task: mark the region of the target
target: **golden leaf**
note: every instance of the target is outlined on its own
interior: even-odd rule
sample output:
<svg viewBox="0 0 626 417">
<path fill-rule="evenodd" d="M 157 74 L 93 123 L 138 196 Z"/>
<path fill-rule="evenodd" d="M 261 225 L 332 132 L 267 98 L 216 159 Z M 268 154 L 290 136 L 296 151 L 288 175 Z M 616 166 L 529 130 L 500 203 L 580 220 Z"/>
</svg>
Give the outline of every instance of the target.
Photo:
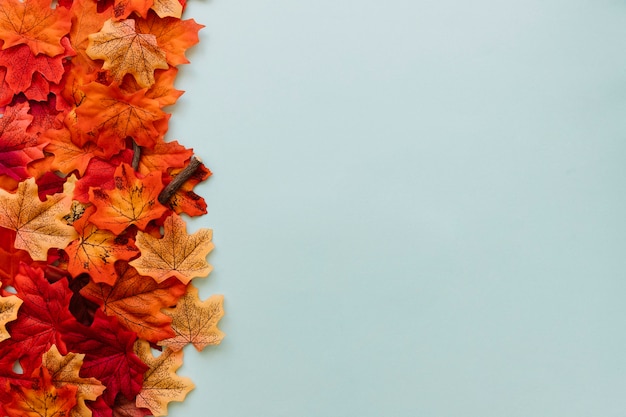
<svg viewBox="0 0 626 417">
<path fill-rule="evenodd" d="M 2 341 L 10 338 L 10 334 L 8 332 L 6 328 L 6 324 L 11 321 L 16 320 L 19 308 L 23 301 L 15 295 L 11 295 L 6 297 L 0 297 L 0 341 Z"/>
<path fill-rule="evenodd" d="M 173 276 L 177 278 L 186 285 L 192 278 L 208 276 L 212 268 L 206 261 L 206 256 L 215 247 L 211 241 L 212 231 L 208 229 L 202 229 L 191 235 L 187 234 L 185 223 L 180 216 L 173 214 L 164 221 L 164 236 L 159 239 L 154 237 L 147 233 L 138 231 L 135 243 L 142 255 L 130 263 L 141 275 L 150 276 L 159 283 Z"/>
<path fill-rule="evenodd" d="M 14 195 L 0 188 L 0 226 L 16 231 L 15 248 L 27 250 L 30 254 L 33 260 L 46 260 L 48 249 L 53 248 L 64 248 L 78 236 L 74 228 L 63 222 L 61 218 L 69 212 L 76 177 L 72 176 L 66 181 L 63 192 L 49 196 L 42 202 L 38 196 L 38 188 L 33 177 L 20 183 Z"/>
<path fill-rule="evenodd" d="M 201 351 L 208 345 L 218 345 L 224 337 L 224 333 L 218 329 L 217 324 L 224 314 L 223 305 L 223 296 L 219 295 L 214 295 L 202 302 L 199 298 L 197 289 L 189 284 L 186 295 L 181 297 L 176 307 L 162 310 L 167 315 L 172 317 L 172 328 L 176 334 L 175 338 L 165 339 L 157 344 L 169 347 L 176 351 L 180 350 L 187 344 L 192 343 L 197 350 Z"/>
<path fill-rule="evenodd" d="M 137 395 L 136 406 L 149 409 L 154 416 L 166 416 L 168 403 L 174 401 L 183 401 L 187 394 L 195 387 L 192 381 L 189 378 L 177 376 L 175 372 L 183 364 L 183 351 L 175 351 L 167 347 L 156 359 L 152 354 L 149 343 L 140 339 L 135 342 L 135 352 L 139 357 L 149 368 L 144 375 L 144 380 L 141 392 Z"/>
<path fill-rule="evenodd" d="M 48 352 L 44 353 L 42 360 L 42 364 L 50 373 L 53 383 L 57 388 L 69 384 L 75 385 L 77 388 L 77 402 L 70 412 L 70 417 L 88 417 L 92 416 L 92 411 L 85 405 L 85 400 L 94 401 L 97 397 L 103 393 L 106 387 L 99 381 L 94 378 L 80 378 L 79 373 L 85 355 L 71 352 L 64 356 L 57 349 L 56 345 L 52 345 Z"/>
<path fill-rule="evenodd" d="M 135 20 L 128 19 L 117 22 L 108 19 L 99 33 L 89 35 L 89 45 L 85 51 L 90 58 L 104 60 L 103 68 L 108 69 L 116 82 L 121 83 L 125 74 L 132 74 L 140 86 L 146 88 L 154 84 L 154 69 L 168 69 L 168 65 L 165 59 L 165 52 L 158 47 L 155 35 L 137 33 L 135 29 Z"/>
</svg>

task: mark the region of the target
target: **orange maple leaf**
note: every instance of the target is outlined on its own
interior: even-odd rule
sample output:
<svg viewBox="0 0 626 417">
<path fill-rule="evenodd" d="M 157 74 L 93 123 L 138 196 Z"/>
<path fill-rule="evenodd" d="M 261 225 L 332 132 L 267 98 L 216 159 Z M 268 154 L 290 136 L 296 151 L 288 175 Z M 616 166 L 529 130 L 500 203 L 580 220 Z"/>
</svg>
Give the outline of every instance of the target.
<svg viewBox="0 0 626 417">
<path fill-rule="evenodd" d="M 158 142 L 153 149 L 146 149 L 142 151 L 138 169 L 140 173 L 146 175 L 152 172 L 159 171 L 166 174 L 170 168 L 181 168 L 185 166 L 185 161 L 189 160 L 193 154 L 193 151 L 182 146 L 176 141 L 171 142 Z"/>
<path fill-rule="evenodd" d="M 185 92 L 174 88 L 174 83 L 178 70 L 176 67 L 171 67 L 167 70 L 159 70 L 155 71 L 155 83 L 146 91 L 145 96 L 151 99 L 157 100 L 160 107 L 162 107 L 175 104 L 178 98 Z M 135 93 L 143 88 L 137 84 L 137 83 L 133 77 L 125 77 L 123 82 L 120 86 L 121 89 L 129 94 Z"/>
<path fill-rule="evenodd" d="M 127 18 L 131 13 L 135 12 L 140 15 L 145 17 L 147 12 L 151 8 L 153 4 L 153 0 L 114 0 L 113 11 L 116 20 Z"/>
<path fill-rule="evenodd" d="M 10 384 L 12 399 L 10 403 L 3 406 L 9 417 L 61 417 L 69 415 L 70 411 L 76 404 L 76 399 L 77 387 L 72 384 L 66 384 L 58 388 L 53 384 L 51 376 L 48 370 L 44 367 L 40 367 L 32 374 L 35 380 L 30 388 L 26 388 L 22 386 Z"/>
<path fill-rule="evenodd" d="M 30 254 L 33 260 L 46 260 L 48 249 L 53 248 L 64 248 L 77 237 L 76 231 L 60 219 L 69 212 L 76 177 L 71 176 L 65 183 L 64 192 L 49 196 L 42 202 L 38 196 L 38 188 L 33 177 L 20 183 L 16 192 L 12 194 L 0 189 L 0 226 L 16 231 L 15 248 L 27 250 Z"/>
<path fill-rule="evenodd" d="M 73 68 L 81 67 L 87 70 L 87 72 L 92 72 L 100 67 L 87 55 L 86 51 L 89 41 L 88 36 L 97 32 L 101 29 L 105 21 L 109 20 L 113 14 L 112 9 L 107 9 L 98 13 L 97 2 L 92 0 L 73 0 L 70 10 L 72 18 L 72 26 L 69 35 L 70 42 L 77 55 L 71 61 Z"/>
<path fill-rule="evenodd" d="M 100 188 L 91 188 L 89 192 L 90 200 L 97 208 L 96 213 L 91 216 L 91 221 L 101 229 L 107 229 L 118 235 L 131 225 L 136 225 L 140 230 L 144 230 L 150 221 L 160 218 L 167 209 L 158 202 L 158 196 L 162 188 L 161 176 L 159 172 L 152 173 L 140 179 L 135 175 L 134 171 L 130 165 L 123 163 L 116 170 L 114 176 L 115 188 L 111 190 L 104 190 Z"/>
<path fill-rule="evenodd" d="M 153 147 L 157 140 L 165 134 L 166 127 L 161 127 L 155 123 L 167 116 L 160 108 L 158 101 L 146 97 L 146 89 L 128 95 L 115 86 L 107 86 L 93 82 L 81 88 L 85 95 L 83 102 L 76 110 L 78 118 L 78 127 L 85 132 L 89 132 L 95 135 L 95 140 L 98 145 L 103 148 L 108 156 L 114 155 L 125 147 L 125 139 L 131 136 L 139 146 Z"/>
<path fill-rule="evenodd" d="M 195 387 L 192 381 L 189 378 L 177 376 L 176 371 L 183 364 L 183 351 L 175 351 L 167 347 L 156 359 L 152 354 L 150 346 L 148 342 L 144 340 L 136 340 L 134 348 L 136 353 L 140 358 L 149 368 L 144 375 L 144 380 L 142 389 L 137 396 L 136 405 L 142 407 L 149 409 L 154 416 L 167 416 L 167 405 L 173 401 L 183 401 L 188 393 Z"/>
<path fill-rule="evenodd" d="M 55 156 L 51 164 L 51 170 L 57 170 L 66 175 L 75 170 L 82 176 L 92 158 L 98 156 L 103 156 L 103 150 L 91 142 L 87 142 L 82 146 L 76 145 L 72 140 L 70 132 L 66 127 L 58 130 L 50 129 L 40 136 L 40 141 L 48 142 L 48 144 L 44 149 Z"/>
<path fill-rule="evenodd" d="M 156 38 L 153 34 L 138 33 L 135 29 L 135 19 L 127 19 L 119 22 L 107 20 L 99 33 L 89 35 L 89 45 L 86 52 L 90 58 L 104 60 L 103 68 L 109 70 L 114 80 L 120 84 L 125 74 L 132 74 L 140 86 L 146 88 L 154 84 L 154 69 L 167 69 L 166 54 L 158 47 Z"/>
<path fill-rule="evenodd" d="M 70 352 L 66 355 L 61 355 L 56 345 L 52 345 L 48 351 L 42 356 L 42 366 L 48 370 L 51 376 L 51 380 L 55 387 L 60 388 L 68 384 L 76 386 L 77 390 L 77 401 L 76 406 L 71 409 L 69 417 L 91 417 L 92 413 L 85 403 L 85 400 L 92 401 L 96 400 L 104 391 L 106 387 L 99 381 L 94 378 L 82 378 L 79 374 L 85 355 L 77 353 Z"/>
<path fill-rule="evenodd" d="M 99 304 L 106 315 L 117 317 L 120 324 L 134 332 L 141 338 L 153 342 L 169 338 L 174 336 L 171 326 L 171 318 L 161 312 L 161 309 L 174 305 L 177 301 L 186 291 L 186 286 L 174 278 L 161 283 L 156 283 L 152 278 L 140 275 L 136 270 L 125 262 L 118 262 L 116 266 L 118 277 L 113 285 L 101 284 L 91 282 L 80 291 L 84 297 Z"/>
<path fill-rule="evenodd" d="M 128 260 L 138 254 L 138 250 L 133 244 L 132 239 L 99 228 L 90 222 L 92 216 L 97 207 L 89 206 L 79 219 L 72 223 L 79 235 L 79 239 L 72 242 L 65 250 L 69 258 L 67 269 L 74 276 L 87 272 L 95 282 L 103 282 L 111 285 L 117 280 L 117 276 L 114 265 L 116 261 Z"/>
<path fill-rule="evenodd" d="M 175 277 L 185 284 L 195 277 L 203 277 L 208 275 L 212 268 L 206 261 L 206 256 L 215 247 L 211 241 L 212 231 L 208 229 L 201 229 L 191 235 L 187 234 L 184 220 L 174 213 L 165 220 L 163 237 L 159 239 L 141 231 L 137 233 L 136 244 L 141 252 L 140 257 L 130 262 L 142 275 L 151 276 L 156 282 L 161 282 L 171 277 Z"/>
<path fill-rule="evenodd" d="M 26 44 L 35 55 L 42 53 L 51 57 L 63 53 L 65 49 L 61 44 L 61 38 L 69 32 L 71 24 L 69 9 L 61 7 L 51 8 L 51 0 L 3 0 L 0 4 L 0 39 L 4 40 L 4 49 L 21 44 Z"/>
<path fill-rule="evenodd" d="M 204 302 L 199 299 L 197 288 L 190 284 L 187 289 L 187 293 L 181 298 L 175 308 L 164 309 L 163 312 L 172 318 L 172 328 L 176 334 L 175 338 L 165 339 L 157 344 L 161 346 L 166 346 L 176 351 L 180 350 L 191 342 L 198 351 L 202 351 L 206 346 L 219 344 L 224 337 L 224 333 L 218 329 L 217 324 L 224 315 L 223 304 L 223 296 L 219 295 L 213 295 Z"/>
<path fill-rule="evenodd" d="M 0 296 L 0 342 L 11 337 L 5 326 L 9 322 L 17 319 L 18 310 L 21 305 L 23 301 L 18 297 L 14 295 L 5 296 L 7 297 Z"/>
<path fill-rule="evenodd" d="M 173 66 L 189 63 L 188 59 L 185 56 L 185 50 L 199 42 L 198 31 L 205 26 L 197 23 L 193 19 L 185 20 L 171 17 L 159 18 L 155 12 L 149 12 L 146 19 L 137 19 L 136 24 L 136 32 L 144 34 L 151 34 L 155 36 L 158 47 L 165 52 L 167 62 Z"/>
</svg>

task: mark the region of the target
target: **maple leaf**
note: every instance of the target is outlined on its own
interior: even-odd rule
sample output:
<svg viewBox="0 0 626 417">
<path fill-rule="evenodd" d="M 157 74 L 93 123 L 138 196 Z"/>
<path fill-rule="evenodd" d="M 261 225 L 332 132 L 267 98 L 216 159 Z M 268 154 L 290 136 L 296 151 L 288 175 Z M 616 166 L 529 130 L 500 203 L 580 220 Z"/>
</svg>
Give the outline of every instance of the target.
<svg viewBox="0 0 626 417">
<path fill-rule="evenodd" d="M 83 176 L 76 184 L 74 198 L 82 203 L 89 203 L 89 189 L 92 187 L 99 187 L 103 189 L 111 189 L 115 187 L 114 175 L 115 171 L 121 163 L 125 163 L 130 164 L 133 156 L 133 151 L 124 149 L 121 153 L 106 160 L 97 157 L 90 160 Z"/>
<path fill-rule="evenodd" d="M 161 109 L 157 100 L 146 97 L 146 90 L 140 90 L 130 95 L 126 94 L 116 86 L 107 86 L 93 82 L 81 88 L 86 97 L 81 105 L 75 110 L 78 117 L 78 127 L 85 132 L 93 132 L 96 137 L 96 143 L 106 151 L 107 156 L 114 155 L 124 148 L 126 137 L 132 137 L 139 146 L 153 147 L 158 138 L 162 137 L 166 132 L 154 123 L 166 116 Z"/>
<path fill-rule="evenodd" d="M 202 351 L 206 346 L 219 344 L 225 335 L 218 329 L 217 324 L 224 314 L 223 305 L 223 296 L 219 295 L 213 295 L 203 302 L 199 298 L 197 288 L 190 284 L 187 289 L 187 293 L 181 298 L 175 308 L 164 309 L 163 312 L 172 318 L 172 328 L 176 334 L 174 338 L 162 340 L 157 345 L 169 347 L 175 351 L 180 350 L 191 342 L 198 351 Z"/>
<path fill-rule="evenodd" d="M 69 302 L 72 295 L 65 279 L 52 284 L 45 279 L 43 271 L 39 268 L 32 268 L 26 264 L 22 264 L 13 284 L 17 296 L 23 301 L 16 320 L 7 325 L 12 338 L 0 342 L 0 356 L 2 360 L 11 363 L 19 359 L 22 366 L 28 368 L 35 366 L 41 361 L 41 356 L 54 344 L 66 353 L 62 328 L 69 323 L 76 323 L 68 308 Z"/>
<path fill-rule="evenodd" d="M 158 70 L 154 72 L 155 82 L 146 92 L 145 97 L 156 100 L 159 106 L 162 107 L 175 104 L 178 98 L 185 92 L 174 88 L 174 83 L 178 70 L 176 67 L 171 67 L 166 70 Z M 132 94 L 142 89 L 142 87 L 137 83 L 133 77 L 125 77 L 120 87 L 124 91 L 128 94 Z"/>
<path fill-rule="evenodd" d="M 70 177 L 65 184 L 63 193 L 48 196 L 46 200 L 42 202 L 38 196 L 38 190 L 33 177 L 20 183 L 16 192 L 12 194 L 0 189 L 0 226 L 16 231 L 15 248 L 28 250 L 33 260 L 46 260 L 48 249 L 53 248 L 64 248 L 77 237 L 76 231 L 70 226 L 62 222 L 61 218 L 69 211 L 75 181 L 75 177 Z"/>
<path fill-rule="evenodd" d="M 144 230 L 150 221 L 160 218 L 167 209 L 158 202 L 158 196 L 162 188 L 161 173 L 152 173 L 140 179 L 135 174 L 131 166 L 123 163 L 116 169 L 114 177 L 115 188 L 106 191 L 100 188 L 90 189 L 90 200 L 97 209 L 96 213 L 91 217 L 91 221 L 101 229 L 107 229 L 118 235 L 130 225 L 136 225 L 139 229 Z"/>
<path fill-rule="evenodd" d="M 108 69 L 116 82 L 121 83 L 124 75 L 129 74 L 133 75 L 139 85 L 146 88 L 154 84 L 154 69 L 168 69 L 166 55 L 159 47 L 155 36 L 151 34 L 139 33 L 135 32 L 135 19 L 127 19 L 117 22 L 110 20 L 106 21 L 101 31 L 95 34 L 89 35 L 89 45 L 85 53 L 91 58 L 104 60 L 103 68 Z"/>
<path fill-rule="evenodd" d="M 182 15 L 183 5 L 177 0 L 154 0 L 154 5 L 153 3 L 152 9 L 160 18 L 171 17 L 180 19 Z"/>
<path fill-rule="evenodd" d="M 141 252 L 141 256 L 129 263 L 136 268 L 140 274 L 150 276 L 158 282 L 162 282 L 173 275 L 186 285 L 193 277 L 203 277 L 208 275 L 212 268 L 206 261 L 206 257 L 214 246 L 211 241 L 212 231 L 208 229 L 201 229 L 191 235 L 187 234 L 185 222 L 176 214 L 172 214 L 164 222 L 164 236 L 160 239 L 139 231 L 136 238 L 136 244 Z"/>
<path fill-rule="evenodd" d="M 187 180 L 176 191 L 170 198 L 166 205 L 171 209 L 178 214 L 184 213 L 190 216 L 198 216 L 207 213 L 207 206 L 205 200 L 194 192 L 193 189 L 196 185 L 205 180 L 212 175 L 211 171 L 202 164 L 201 164 Z M 181 169 L 172 169 L 169 176 L 166 185 L 170 183 L 180 173 Z"/>
<path fill-rule="evenodd" d="M 101 397 L 109 407 L 113 407 L 117 394 L 121 393 L 128 398 L 134 398 L 141 390 L 143 375 L 148 367 L 134 354 L 133 347 L 136 337 L 135 333 L 124 330 L 120 325 L 116 318 L 107 316 L 98 310 L 95 315 L 92 325 L 88 327 L 80 325 L 66 326 L 63 335 L 69 351 L 84 353 L 85 355 L 80 374 L 84 377 L 92 377 L 98 380 L 107 388 Z"/>
<path fill-rule="evenodd" d="M 89 42 L 88 36 L 99 31 L 107 20 L 111 18 L 113 14 L 112 10 L 108 9 L 102 12 L 98 12 L 97 7 L 98 2 L 91 0 L 73 0 L 70 9 L 72 20 L 72 26 L 69 35 L 69 39 L 73 48 L 76 52 L 76 56 L 72 60 L 72 69 L 75 71 L 82 68 L 88 72 L 92 72 L 100 67 L 85 53 Z"/>
<path fill-rule="evenodd" d="M 132 13 L 135 12 L 140 15 L 145 17 L 146 14 L 152 5 L 154 0 L 114 0 L 113 11 L 116 19 L 123 19 L 127 17 Z"/>
<path fill-rule="evenodd" d="M 142 276 L 133 268 L 125 262 L 120 262 L 115 265 L 119 276 L 113 285 L 101 284 L 91 282 L 80 291 L 81 295 L 101 306 L 103 312 L 108 315 L 117 317 L 120 323 L 126 328 L 137 333 L 138 337 L 154 342 L 175 336 L 170 326 L 172 319 L 159 311 L 163 308 L 175 305 L 177 301 L 186 291 L 186 286 L 174 278 L 158 284 L 150 277 Z"/>
<path fill-rule="evenodd" d="M 83 175 L 90 161 L 97 156 L 103 156 L 102 149 L 92 142 L 88 142 L 82 146 L 78 146 L 72 141 L 70 131 L 66 128 L 56 130 L 51 129 L 42 135 L 41 140 L 48 142 L 45 151 L 53 154 L 54 158 L 50 168 L 59 171 L 64 174 L 68 174 L 75 170 L 81 175 Z"/>
<path fill-rule="evenodd" d="M 55 57 L 50 57 L 46 55 L 34 55 L 27 45 L 17 45 L 4 50 L 0 50 L 0 65 L 7 69 L 5 80 L 14 94 L 27 91 L 33 81 L 33 75 L 37 73 L 45 77 L 44 82 L 51 81 L 56 83 L 60 83 L 64 70 L 62 59 L 62 54 Z"/>
<path fill-rule="evenodd" d="M 71 24 L 69 11 L 64 7 L 51 8 L 51 0 L 3 0 L 0 4 L 0 39 L 4 40 L 4 49 L 21 44 L 26 44 L 36 56 L 42 53 L 52 57 L 62 53 L 65 49 L 60 41 L 69 31 Z"/>
<path fill-rule="evenodd" d="M 27 164 L 33 161 L 44 157 L 43 150 L 45 144 L 38 143 L 37 137 L 27 132 L 27 129 L 32 122 L 33 118 L 28 112 L 29 108 L 28 103 L 24 102 L 6 108 L 0 120 L 0 175 L 5 175 L 15 180 L 19 181 L 28 177 Z"/>
<path fill-rule="evenodd" d="M 85 405 L 85 400 L 92 401 L 96 400 L 104 391 L 106 387 L 94 378 L 84 378 L 80 377 L 79 373 L 83 363 L 84 354 L 70 352 L 65 356 L 61 354 L 56 346 L 52 345 L 50 349 L 42 356 L 42 366 L 46 368 L 50 374 L 52 383 L 58 388 L 70 384 L 77 387 L 76 405 L 71 410 L 69 417 L 89 417 L 92 415 L 91 410 Z"/>
<path fill-rule="evenodd" d="M 12 399 L 9 404 L 4 405 L 5 410 L 9 417 L 64 417 L 70 414 L 70 410 L 76 405 L 76 399 L 77 387 L 71 384 L 66 384 L 57 388 L 52 382 L 52 377 L 46 368 L 42 367 L 35 371 L 36 380 L 29 389 L 19 385 L 11 385 Z"/>
<path fill-rule="evenodd" d="M 181 168 L 185 166 L 185 162 L 193 155 L 193 151 L 182 146 L 176 141 L 171 142 L 157 142 L 153 149 L 146 149 L 142 151 L 138 169 L 141 174 L 146 175 L 154 171 L 165 173 L 171 168 Z"/>
<path fill-rule="evenodd" d="M 3 287 L 13 285 L 14 276 L 18 273 L 20 262 L 24 262 L 30 264 L 33 262 L 28 252 L 14 247 L 14 243 L 16 235 L 16 231 L 0 227 L 0 280 Z"/>
<path fill-rule="evenodd" d="M 20 307 L 23 301 L 15 295 L 11 295 L 4 297 L 0 296 L 0 342 L 5 340 L 11 337 L 9 333 L 6 328 L 6 324 L 11 321 L 17 319 L 17 314 Z"/>
<path fill-rule="evenodd" d="M 195 387 L 192 381 L 188 378 L 176 375 L 176 370 L 182 365 L 183 359 L 183 351 L 175 351 L 167 347 L 156 359 L 152 354 L 149 343 L 143 340 L 138 340 L 135 344 L 135 352 L 149 367 L 144 376 L 144 381 L 141 392 L 137 396 L 136 403 L 138 407 L 144 407 L 150 410 L 154 416 L 167 416 L 167 405 L 173 401 L 183 401 L 187 394 Z"/>
<path fill-rule="evenodd" d="M 82 273 L 88 273 L 95 282 L 102 282 L 113 285 L 117 277 L 114 265 L 117 260 L 128 260 L 137 255 L 138 251 L 132 239 L 99 228 L 90 222 L 92 216 L 97 207 L 89 206 L 78 220 L 74 221 L 73 225 L 79 235 L 79 239 L 71 243 L 65 250 L 69 258 L 67 269 L 72 275 L 76 276 Z"/>
<path fill-rule="evenodd" d="M 142 417 L 147 415 L 151 415 L 150 411 L 146 409 L 136 407 L 136 401 L 133 397 L 132 401 L 128 399 L 121 394 L 116 400 L 115 404 L 112 411 L 112 417 Z"/>
<path fill-rule="evenodd" d="M 136 24 L 136 32 L 144 34 L 151 34 L 155 36 L 158 47 L 165 52 L 167 63 L 173 66 L 189 63 L 188 59 L 185 56 L 185 51 L 192 46 L 199 42 L 198 31 L 205 26 L 197 23 L 193 19 L 185 20 L 171 17 L 159 18 L 156 13 L 150 12 L 145 19 L 137 19 Z"/>
</svg>

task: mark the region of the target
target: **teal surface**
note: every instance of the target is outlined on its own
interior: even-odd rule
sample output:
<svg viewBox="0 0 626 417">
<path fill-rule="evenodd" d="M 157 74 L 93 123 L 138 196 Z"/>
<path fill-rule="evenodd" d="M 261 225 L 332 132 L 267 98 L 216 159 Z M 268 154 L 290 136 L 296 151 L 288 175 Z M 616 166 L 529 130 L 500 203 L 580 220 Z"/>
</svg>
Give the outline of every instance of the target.
<svg viewBox="0 0 626 417">
<path fill-rule="evenodd" d="M 200 284 L 202 297 L 223 292 L 227 314 L 220 327 L 228 334 L 222 345 L 199 354 L 189 349 L 181 374 L 192 377 L 198 387 L 183 404 L 170 405 L 170 416 L 280 417 L 624 417 L 626 409 L 626 2 L 614 0 L 317 0 L 190 0 L 186 16 L 206 25 L 199 45 L 187 55 L 193 63 L 181 68 L 177 87 L 188 91 L 173 110 L 169 137 L 193 147 L 215 174 L 199 191 L 209 203 L 209 213 L 190 226 L 214 228 L 216 249 L 208 258 L 216 270 Z"/>
</svg>

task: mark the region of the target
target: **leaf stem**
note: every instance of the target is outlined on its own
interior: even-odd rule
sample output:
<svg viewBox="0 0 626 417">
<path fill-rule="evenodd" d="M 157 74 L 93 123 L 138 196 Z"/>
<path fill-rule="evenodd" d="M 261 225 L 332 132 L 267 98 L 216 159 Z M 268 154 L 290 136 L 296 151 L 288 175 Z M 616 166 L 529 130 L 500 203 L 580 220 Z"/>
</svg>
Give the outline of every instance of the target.
<svg viewBox="0 0 626 417">
<path fill-rule="evenodd" d="M 171 198 L 176 192 L 195 172 L 201 164 L 200 160 L 193 156 L 190 161 L 188 165 L 177 175 L 172 180 L 163 190 L 158 196 L 158 200 L 161 204 L 166 205 Z"/>
</svg>

